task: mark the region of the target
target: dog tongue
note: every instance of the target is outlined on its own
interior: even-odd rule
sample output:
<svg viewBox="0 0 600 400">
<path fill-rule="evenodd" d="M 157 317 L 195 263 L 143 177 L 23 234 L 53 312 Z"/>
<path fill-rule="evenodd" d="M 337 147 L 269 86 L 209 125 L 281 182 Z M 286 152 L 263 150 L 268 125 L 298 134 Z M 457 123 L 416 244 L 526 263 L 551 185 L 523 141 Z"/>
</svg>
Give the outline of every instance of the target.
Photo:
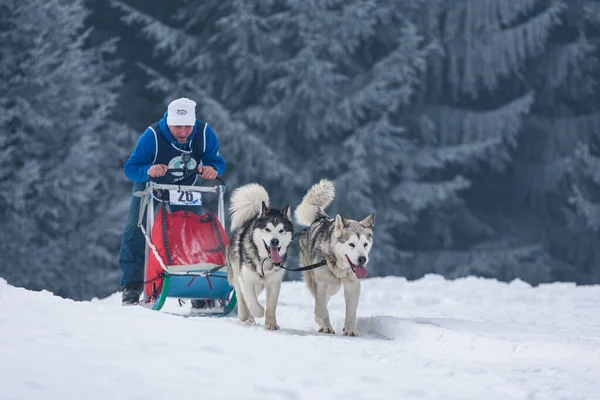
<svg viewBox="0 0 600 400">
<path fill-rule="evenodd" d="M 366 277 L 368 273 L 367 268 L 364 266 L 355 266 L 355 275 L 356 275 L 358 279 L 362 279 Z"/>
<path fill-rule="evenodd" d="M 278 263 L 282 260 L 281 259 L 278 248 L 277 246 L 270 246 L 270 255 L 272 262 L 277 263 Z"/>
</svg>

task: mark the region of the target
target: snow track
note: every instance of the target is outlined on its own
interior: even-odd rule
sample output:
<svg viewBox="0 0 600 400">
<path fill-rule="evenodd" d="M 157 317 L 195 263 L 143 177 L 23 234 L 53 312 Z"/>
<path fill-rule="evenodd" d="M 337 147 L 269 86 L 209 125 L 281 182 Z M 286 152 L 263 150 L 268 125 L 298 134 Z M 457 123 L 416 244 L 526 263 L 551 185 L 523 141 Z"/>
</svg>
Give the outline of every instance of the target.
<svg viewBox="0 0 600 400">
<path fill-rule="evenodd" d="M 119 292 L 105 299 L 82 302 L 61 299 L 47 292 L 32 292 L 0 282 L 0 379 L 2 400 L 128 399 L 171 398 L 179 400 L 208 398 L 229 399 L 445 399 L 600 399 L 600 287 L 577 287 L 571 284 L 552 284 L 533 288 L 520 281 L 507 283 L 475 278 L 447 281 L 438 276 L 428 276 L 412 283 L 400 278 L 375 278 L 364 281 L 358 315 L 359 338 L 342 337 L 344 301 L 341 293 L 330 300 L 330 312 L 336 335 L 317 334 L 312 314 L 312 298 L 302 282 L 284 282 L 278 310 L 279 332 L 265 331 L 262 318 L 255 327 L 246 325 L 233 318 L 187 318 L 189 303 L 180 308 L 175 300 L 168 302 L 160 313 L 139 307 L 121 307 Z"/>
</svg>

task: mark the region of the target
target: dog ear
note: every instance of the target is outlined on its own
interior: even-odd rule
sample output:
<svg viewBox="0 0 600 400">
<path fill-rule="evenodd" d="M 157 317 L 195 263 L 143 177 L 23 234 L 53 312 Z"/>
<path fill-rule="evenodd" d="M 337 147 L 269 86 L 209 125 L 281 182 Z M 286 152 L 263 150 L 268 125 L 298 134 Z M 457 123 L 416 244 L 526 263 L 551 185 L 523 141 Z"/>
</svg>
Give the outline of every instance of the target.
<svg viewBox="0 0 600 400">
<path fill-rule="evenodd" d="M 371 214 L 366 217 L 366 218 L 359 222 L 359 224 L 365 228 L 371 229 L 374 225 L 375 212 Z"/>
<path fill-rule="evenodd" d="M 261 213 L 263 216 L 267 214 L 269 210 L 269 209 L 265 202 L 263 200 L 262 203 L 262 208 Z"/>
<path fill-rule="evenodd" d="M 337 213 L 335 220 L 335 229 L 341 230 L 348 226 L 348 222 L 342 215 L 338 214 Z"/>
<path fill-rule="evenodd" d="M 291 220 L 291 215 L 290 206 L 289 204 L 284 206 L 281 212 L 283 216 L 284 216 Z"/>
</svg>

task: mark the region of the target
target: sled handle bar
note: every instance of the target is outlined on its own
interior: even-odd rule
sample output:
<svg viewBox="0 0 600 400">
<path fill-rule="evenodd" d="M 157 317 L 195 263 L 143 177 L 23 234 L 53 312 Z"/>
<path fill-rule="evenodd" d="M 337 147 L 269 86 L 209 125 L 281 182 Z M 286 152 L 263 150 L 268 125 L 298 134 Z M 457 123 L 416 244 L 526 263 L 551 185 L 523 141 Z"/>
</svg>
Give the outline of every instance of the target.
<svg viewBox="0 0 600 400">
<path fill-rule="evenodd" d="M 177 183 L 195 175 L 197 175 L 201 177 L 202 178 L 201 174 L 199 173 L 197 169 L 191 169 L 193 170 L 181 168 L 171 168 L 173 169 L 168 169 L 167 172 L 181 172 L 185 174 L 181 177 L 177 178 L 174 180 L 174 184 L 178 184 Z M 218 176 L 214 179 L 218 181 L 224 186 L 226 186 L 226 185 L 223 179 Z M 160 178 L 154 178 L 150 177 L 148 181 L 155 181 Z"/>
</svg>

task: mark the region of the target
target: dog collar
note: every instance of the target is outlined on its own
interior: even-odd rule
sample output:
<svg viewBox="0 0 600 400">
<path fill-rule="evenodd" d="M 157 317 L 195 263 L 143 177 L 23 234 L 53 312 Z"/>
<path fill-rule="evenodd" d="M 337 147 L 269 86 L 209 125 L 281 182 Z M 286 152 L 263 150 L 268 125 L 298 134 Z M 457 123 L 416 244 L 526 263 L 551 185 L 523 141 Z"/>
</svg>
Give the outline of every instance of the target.
<svg viewBox="0 0 600 400">
<path fill-rule="evenodd" d="M 262 277 L 264 278 L 265 277 L 264 268 L 264 262 L 267 260 L 269 260 L 268 256 L 266 259 L 265 257 L 261 263 L 261 269 L 260 273 L 258 270 L 258 266 L 256 264 L 252 264 L 253 269 Z M 277 263 L 273 263 L 272 261 L 273 266 L 277 267 L 281 267 L 282 266 L 281 262 Z"/>
</svg>

